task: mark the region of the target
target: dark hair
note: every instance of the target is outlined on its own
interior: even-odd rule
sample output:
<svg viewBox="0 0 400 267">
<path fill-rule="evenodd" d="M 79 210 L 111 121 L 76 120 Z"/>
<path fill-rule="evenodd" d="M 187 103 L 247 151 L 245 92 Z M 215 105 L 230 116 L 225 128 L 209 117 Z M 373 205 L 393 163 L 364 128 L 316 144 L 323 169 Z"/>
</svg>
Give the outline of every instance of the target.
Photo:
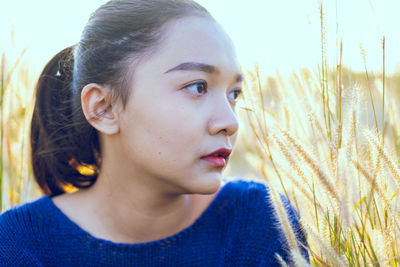
<svg viewBox="0 0 400 267">
<path fill-rule="evenodd" d="M 208 11 L 198 4 L 190 0 L 112 0 L 103 5 L 92 14 L 82 34 L 81 39 L 78 44 L 67 48 L 58 53 L 47 63 L 38 80 L 36 87 L 36 97 L 31 126 L 31 154 L 34 177 L 42 190 L 45 194 L 57 195 L 65 192 L 65 185 L 71 185 L 78 188 L 90 187 L 96 181 L 101 162 L 101 151 L 97 130 L 90 125 L 83 113 L 80 99 L 82 87 L 90 83 L 96 83 L 111 86 L 111 101 L 121 100 L 124 108 L 130 93 L 128 84 L 129 76 L 129 68 L 142 57 L 154 51 L 162 37 L 163 27 L 169 21 L 187 16 L 200 16 L 212 18 Z M 87 167 L 86 172 L 82 171 L 82 166 Z"/>
</svg>

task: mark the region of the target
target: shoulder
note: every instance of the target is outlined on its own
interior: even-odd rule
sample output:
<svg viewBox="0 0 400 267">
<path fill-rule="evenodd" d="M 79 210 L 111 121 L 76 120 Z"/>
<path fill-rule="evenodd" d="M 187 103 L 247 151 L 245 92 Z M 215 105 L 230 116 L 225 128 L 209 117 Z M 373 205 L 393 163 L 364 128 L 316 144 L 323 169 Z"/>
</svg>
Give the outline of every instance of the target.
<svg viewBox="0 0 400 267">
<path fill-rule="evenodd" d="M 30 249 L 37 245 L 35 242 L 40 234 L 40 229 L 47 227 L 45 220 L 42 219 L 43 215 L 39 212 L 40 206 L 45 199 L 43 197 L 31 202 L 15 206 L 0 214 L 0 266 L 42 266 Z"/>
<path fill-rule="evenodd" d="M 239 178 L 235 177 L 235 178 L 224 179 L 224 196 L 230 200 L 233 218 L 231 218 L 233 224 L 232 226 L 237 228 L 237 233 L 241 235 L 250 235 L 254 232 L 261 231 L 258 226 L 262 226 L 266 225 L 269 226 L 274 224 L 273 212 L 273 208 L 270 201 L 269 186 L 265 183 L 258 180 L 251 180 L 244 178 Z M 267 228 L 272 231 L 272 226 Z M 263 226 L 263 231 L 266 229 Z"/>
<path fill-rule="evenodd" d="M 251 206 L 253 210 L 263 212 L 268 211 L 272 211 L 274 208 L 270 192 L 271 188 L 264 180 L 258 179 L 252 179 L 240 178 L 237 177 L 233 178 L 225 178 L 224 181 L 226 189 L 231 195 L 235 195 L 240 201 L 242 204 Z M 299 216 L 298 212 L 296 211 L 285 196 L 281 194 L 280 198 L 289 216 L 294 220 Z M 271 217 L 271 213 L 262 214 L 267 217 Z"/>
<path fill-rule="evenodd" d="M 244 213 L 241 215 L 256 216 L 261 216 L 269 220 L 273 208 L 270 195 L 270 188 L 268 184 L 263 180 L 248 179 L 240 177 L 236 177 L 234 178 L 224 179 L 225 185 L 224 184 L 225 189 L 231 197 L 231 198 L 235 198 L 235 209 L 238 211 Z M 285 203 L 288 203 L 285 197 Z"/>
<path fill-rule="evenodd" d="M 235 199 L 235 209 L 239 216 L 244 217 L 263 217 L 268 220 L 271 216 L 272 208 L 270 200 L 269 187 L 264 181 L 260 180 L 252 180 L 240 177 L 235 177 L 233 178 L 225 178 L 224 181 L 225 185 L 224 186 L 226 194 Z"/>
<path fill-rule="evenodd" d="M 263 180 L 245 180 L 241 179 L 235 181 L 242 191 L 243 200 L 248 207 L 249 211 L 249 216 L 257 222 L 263 223 L 267 223 L 275 230 L 280 231 L 280 221 L 277 214 L 276 205 L 271 195 L 272 188 Z M 293 229 L 300 239 L 302 239 L 301 233 L 303 229 L 301 228 L 300 221 L 300 214 L 290 202 L 288 198 L 284 194 L 279 194 L 280 200 L 284 208 Z"/>
<path fill-rule="evenodd" d="M 15 232 L 22 231 L 36 225 L 44 217 L 43 210 L 44 212 L 46 202 L 48 201 L 47 196 L 43 196 L 31 202 L 14 206 L 0 214 L 0 234 L 4 234 L 5 231 L 10 232 Z"/>
<path fill-rule="evenodd" d="M 0 247 L 0 266 L 5 266 L 3 267 L 12 266 L 26 266 L 39 267 L 44 265 L 39 261 L 37 257 L 29 251 L 25 249 L 22 249 L 16 246 L 12 246 L 12 248 L 9 244 L 7 247 Z"/>
<path fill-rule="evenodd" d="M 224 188 L 232 194 L 240 196 L 257 194 L 255 195 L 262 195 L 266 196 L 268 193 L 268 185 L 262 180 L 253 180 L 240 177 L 230 177 L 228 178 L 224 178 L 223 181 Z"/>
<path fill-rule="evenodd" d="M 246 244 L 246 249 L 241 245 L 233 246 L 234 255 L 239 255 L 243 258 L 249 259 L 251 258 L 259 262 L 263 262 L 267 265 L 271 264 L 275 264 L 275 254 L 280 254 L 287 262 L 289 258 L 288 247 L 285 236 L 282 231 L 271 195 L 271 188 L 267 183 L 262 180 L 249 180 L 240 178 L 231 180 L 226 184 L 231 192 L 236 195 L 238 199 L 235 206 L 237 220 L 235 220 L 236 236 L 233 238 L 234 244 Z M 300 243 L 306 245 L 304 236 L 299 221 L 299 214 L 284 195 L 279 195 L 290 221 L 292 228 L 296 235 Z M 303 250 L 304 255 L 307 255 L 307 251 Z"/>
</svg>

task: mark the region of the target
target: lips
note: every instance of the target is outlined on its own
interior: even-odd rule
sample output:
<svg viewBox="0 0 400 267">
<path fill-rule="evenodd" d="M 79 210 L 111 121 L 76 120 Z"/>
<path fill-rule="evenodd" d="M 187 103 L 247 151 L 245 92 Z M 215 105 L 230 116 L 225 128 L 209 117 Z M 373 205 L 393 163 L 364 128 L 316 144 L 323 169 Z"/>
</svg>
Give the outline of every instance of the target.
<svg viewBox="0 0 400 267">
<path fill-rule="evenodd" d="M 206 161 L 211 164 L 217 167 L 223 167 L 226 165 L 226 161 L 231 153 L 232 149 L 222 148 L 217 150 L 216 150 L 205 156 L 201 157 L 201 159 Z"/>
</svg>

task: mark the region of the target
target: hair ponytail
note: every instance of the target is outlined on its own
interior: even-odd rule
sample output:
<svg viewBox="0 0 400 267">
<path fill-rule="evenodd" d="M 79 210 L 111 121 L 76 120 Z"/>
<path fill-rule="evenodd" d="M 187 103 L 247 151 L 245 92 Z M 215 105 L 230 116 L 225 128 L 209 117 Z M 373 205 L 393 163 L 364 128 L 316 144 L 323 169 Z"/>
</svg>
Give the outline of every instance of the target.
<svg viewBox="0 0 400 267">
<path fill-rule="evenodd" d="M 94 150 L 90 146 L 89 140 L 81 140 L 77 130 L 82 131 L 79 127 L 83 127 L 91 135 L 95 134 L 95 140 L 97 135 L 83 115 L 79 116 L 73 112 L 73 106 L 74 96 L 71 87 L 73 76 L 73 51 L 74 45 L 63 50 L 54 56 L 48 63 L 40 75 L 36 87 L 36 99 L 31 124 L 31 150 L 32 164 L 34 176 L 42 191 L 46 194 L 57 195 L 63 193 L 66 185 L 71 185 L 82 188 L 87 187 L 93 184 L 97 178 L 97 174 L 87 175 L 83 175 L 77 170 L 78 163 L 84 164 L 92 164 L 96 165 L 96 161 L 94 157 Z M 81 117 L 80 122 L 75 119 Z M 76 157 L 80 154 L 80 160 Z"/>
</svg>

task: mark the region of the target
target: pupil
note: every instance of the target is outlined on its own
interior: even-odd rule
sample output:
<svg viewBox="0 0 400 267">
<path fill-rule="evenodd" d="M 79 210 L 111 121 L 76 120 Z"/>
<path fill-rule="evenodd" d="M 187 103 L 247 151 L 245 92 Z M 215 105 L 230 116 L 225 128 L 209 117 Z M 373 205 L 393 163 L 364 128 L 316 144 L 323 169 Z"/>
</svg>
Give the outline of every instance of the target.
<svg viewBox="0 0 400 267">
<path fill-rule="evenodd" d="M 197 88 L 199 92 L 202 92 L 204 89 L 204 85 L 202 84 L 198 84 Z"/>
</svg>

